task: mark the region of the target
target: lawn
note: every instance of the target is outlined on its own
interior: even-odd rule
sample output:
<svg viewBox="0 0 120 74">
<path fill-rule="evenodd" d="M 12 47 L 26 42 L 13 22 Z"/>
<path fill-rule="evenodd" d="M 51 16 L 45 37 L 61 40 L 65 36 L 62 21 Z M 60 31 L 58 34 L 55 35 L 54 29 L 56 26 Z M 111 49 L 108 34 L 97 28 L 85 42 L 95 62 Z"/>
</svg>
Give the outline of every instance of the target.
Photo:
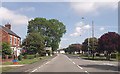
<svg viewBox="0 0 120 74">
<path fill-rule="evenodd" d="M 2 67 L 2 69 L 0 68 L 2 71 L 3 72 L 5 72 L 11 69 L 17 68 L 15 67 Z"/>
<path fill-rule="evenodd" d="M 40 57 L 32 59 L 22 59 L 22 61 L 18 61 L 19 64 L 30 64 L 34 63 L 43 59 L 46 59 L 50 57 L 51 56 L 46 56 L 44 57 Z M 6 62 L 1 65 L 13 65 L 13 64 L 12 60 L 11 62 Z"/>
<path fill-rule="evenodd" d="M 40 57 L 32 59 L 23 59 L 22 61 L 18 61 L 19 65 L 22 64 L 32 64 L 39 61 L 50 58 L 52 56 L 43 56 L 45 57 Z M 1 67 L 3 68 L 0 67 L 1 70 L 2 68 L 2 72 L 5 72 L 11 69 L 18 68 L 16 67 Z M 12 60 L 11 62 L 6 62 L 3 64 L 1 65 L 13 65 L 13 64 Z"/>
</svg>

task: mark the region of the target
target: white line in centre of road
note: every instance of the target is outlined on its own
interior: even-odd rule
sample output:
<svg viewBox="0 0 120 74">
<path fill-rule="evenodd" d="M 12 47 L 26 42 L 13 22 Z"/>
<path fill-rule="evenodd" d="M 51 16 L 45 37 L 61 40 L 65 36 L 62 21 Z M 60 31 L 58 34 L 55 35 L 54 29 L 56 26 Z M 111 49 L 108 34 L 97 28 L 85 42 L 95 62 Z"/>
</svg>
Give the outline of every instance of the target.
<svg viewBox="0 0 120 74">
<path fill-rule="evenodd" d="M 75 62 L 72 63 L 75 64 Z"/>
<path fill-rule="evenodd" d="M 84 71 L 88 74 L 90 73 L 88 71 Z"/>
<path fill-rule="evenodd" d="M 36 69 L 31 72 L 34 72 L 38 69 Z"/>
<path fill-rule="evenodd" d="M 77 66 L 78 68 L 83 69 L 83 68 L 78 65 Z"/>
</svg>

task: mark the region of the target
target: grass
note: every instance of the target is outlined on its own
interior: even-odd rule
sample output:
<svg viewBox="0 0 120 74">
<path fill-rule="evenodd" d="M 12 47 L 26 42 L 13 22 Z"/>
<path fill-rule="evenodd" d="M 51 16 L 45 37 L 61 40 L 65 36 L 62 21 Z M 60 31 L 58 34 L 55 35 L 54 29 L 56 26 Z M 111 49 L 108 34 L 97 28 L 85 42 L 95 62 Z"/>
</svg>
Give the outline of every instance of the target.
<svg viewBox="0 0 120 74">
<path fill-rule="evenodd" d="M 43 57 L 39 57 L 32 59 L 23 59 L 22 61 L 18 61 L 19 64 L 32 64 L 41 60 L 50 58 L 52 56 L 45 56 Z M 5 72 L 11 69 L 18 68 L 16 67 L 3 67 L 1 68 L 0 66 L 0 70 L 2 70 L 2 72 Z M 6 63 L 2 64 L 3 65 L 13 65 L 13 62 L 4 62 Z"/>
<path fill-rule="evenodd" d="M 22 61 L 18 61 L 19 64 L 30 64 L 40 61 L 40 60 L 49 58 L 51 56 L 46 56 L 44 57 L 40 57 L 32 59 L 22 59 Z M 13 64 L 12 60 L 11 62 L 6 62 L 1 65 L 13 65 Z"/>
<path fill-rule="evenodd" d="M 3 72 L 5 72 L 11 69 L 17 68 L 15 67 L 2 67 L 2 69 L 0 68 L 2 71 Z"/>
<path fill-rule="evenodd" d="M 87 57 L 89 56 L 81 54 L 70 54 L 73 56 L 78 56 L 84 59 L 89 60 L 90 60 L 103 61 L 108 61 L 106 58 L 107 57 L 102 56 L 98 57 L 99 56 L 94 56 L 94 60 L 92 56 Z M 109 61 L 113 61 L 117 61 L 117 59 L 113 58 L 112 57 Z M 120 58 L 120 57 L 119 56 L 119 58 Z"/>
</svg>

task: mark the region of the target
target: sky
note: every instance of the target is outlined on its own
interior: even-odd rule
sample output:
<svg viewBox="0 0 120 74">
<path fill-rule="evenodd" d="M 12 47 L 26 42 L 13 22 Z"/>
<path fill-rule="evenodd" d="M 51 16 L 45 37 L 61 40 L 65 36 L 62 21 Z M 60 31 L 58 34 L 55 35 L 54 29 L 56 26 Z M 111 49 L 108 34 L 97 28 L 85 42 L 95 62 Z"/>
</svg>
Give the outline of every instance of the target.
<svg viewBox="0 0 120 74">
<path fill-rule="evenodd" d="M 2 6 L 0 8 L 0 21 L 2 21 L 1 25 L 3 25 L 3 27 L 6 23 L 10 23 L 12 26 L 12 31 L 13 31 L 20 36 L 22 40 L 26 37 L 27 33 L 27 29 L 28 21 L 36 17 L 41 17 L 49 19 L 56 19 L 60 21 L 61 22 L 63 22 L 66 27 L 67 32 L 64 35 L 61 39 L 60 46 L 58 47 L 63 48 L 65 48 L 69 46 L 70 44 L 79 43 L 81 44 L 85 39 L 92 36 L 92 20 L 94 23 L 94 36 L 98 38 L 105 33 L 110 32 L 118 32 L 118 3 L 116 2 L 78 2 L 40 2 L 39 1 L 33 2 L 17 2 L 11 1 L 13 2 L 2 2 Z M 105 0 L 103 1 L 107 1 L 109 0 Z M 84 19 L 81 18 L 84 17 Z"/>
</svg>

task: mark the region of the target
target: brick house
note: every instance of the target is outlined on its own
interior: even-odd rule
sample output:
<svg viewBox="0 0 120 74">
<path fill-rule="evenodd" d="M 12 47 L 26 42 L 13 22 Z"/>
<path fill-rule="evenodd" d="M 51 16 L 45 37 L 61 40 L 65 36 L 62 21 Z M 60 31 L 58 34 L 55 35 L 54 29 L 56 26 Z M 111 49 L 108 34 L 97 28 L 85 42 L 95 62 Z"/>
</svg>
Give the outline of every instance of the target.
<svg viewBox="0 0 120 74">
<path fill-rule="evenodd" d="M 19 36 L 12 31 L 11 30 L 11 25 L 9 24 L 4 25 L 6 26 L 1 26 L 0 24 L 0 36 L 1 34 L 0 38 L 0 42 L 6 42 L 10 44 L 11 46 L 11 48 L 13 52 L 12 54 L 14 54 L 14 56 L 18 56 L 20 53 L 20 49 L 19 51 L 20 48 L 21 40 L 20 36 Z M 1 46 L 0 48 L 2 48 Z"/>
</svg>

